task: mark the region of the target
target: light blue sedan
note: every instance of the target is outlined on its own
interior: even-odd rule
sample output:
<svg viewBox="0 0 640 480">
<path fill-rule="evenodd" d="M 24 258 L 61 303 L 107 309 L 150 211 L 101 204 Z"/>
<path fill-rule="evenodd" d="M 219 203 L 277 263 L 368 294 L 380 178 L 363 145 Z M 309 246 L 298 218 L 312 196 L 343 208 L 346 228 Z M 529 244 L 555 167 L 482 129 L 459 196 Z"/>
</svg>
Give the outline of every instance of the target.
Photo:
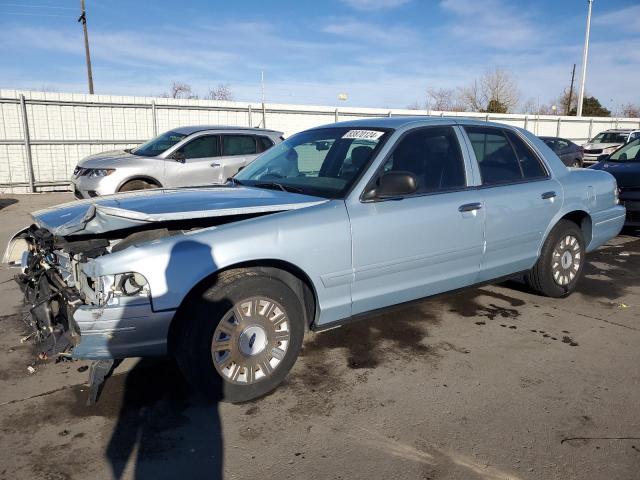
<svg viewBox="0 0 640 480">
<path fill-rule="evenodd" d="M 9 244 L 5 261 L 22 268 L 20 279 L 31 307 L 33 325 L 47 354 L 99 359 L 171 354 L 176 357 L 186 377 L 204 393 L 231 401 L 245 401 L 266 394 L 282 381 L 299 355 L 305 331 L 331 328 L 379 309 L 478 284 L 524 274 L 530 286 L 544 296 L 563 297 L 575 290 L 585 264 L 585 255 L 619 233 L 626 213 L 619 204 L 615 179 L 604 171 L 568 169 L 544 143 L 529 132 L 509 126 L 463 119 L 409 117 L 358 120 L 309 129 L 268 150 L 223 186 L 135 192 L 66 204 L 32 214 L 36 224 L 18 233 Z"/>
</svg>

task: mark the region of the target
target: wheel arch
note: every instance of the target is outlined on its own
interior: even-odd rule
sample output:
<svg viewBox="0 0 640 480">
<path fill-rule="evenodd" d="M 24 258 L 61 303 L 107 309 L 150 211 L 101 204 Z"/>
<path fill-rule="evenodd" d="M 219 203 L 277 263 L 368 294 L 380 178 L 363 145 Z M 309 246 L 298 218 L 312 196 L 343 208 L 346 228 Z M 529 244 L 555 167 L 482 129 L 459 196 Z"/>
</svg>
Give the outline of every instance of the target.
<svg viewBox="0 0 640 480">
<path fill-rule="evenodd" d="M 318 296 L 314 285 L 309 276 L 299 267 L 289 262 L 275 259 L 263 259 L 243 262 L 230 265 L 208 275 L 195 284 L 183 298 L 170 325 L 168 335 L 168 352 L 173 353 L 175 346 L 175 341 L 178 337 L 187 317 L 186 313 L 189 304 L 194 297 L 200 295 L 208 288 L 215 284 L 217 278 L 222 274 L 233 270 L 250 269 L 259 269 L 282 281 L 291 288 L 301 301 L 305 315 L 305 328 L 309 329 L 317 317 L 318 311 Z"/>
<path fill-rule="evenodd" d="M 120 192 L 121 188 L 126 184 L 132 181 L 140 180 L 147 182 L 152 183 L 158 186 L 158 188 L 162 188 L 163 186 L 161 182 L 155 178 L 151 176 L 147 175 L 135 175 L 125 179 L 120 182 L 115 192 Z"/>
<path fill-rule="evenodd" d="M 562 220 L 568 220 L 576 224 L 581 230 L 585 244 L 585 249 L 589 245 L 592 239 L 593 225 L 592 219 L 589 213 L 584 210 L 576 209 L 565 213 L 557 218 L 551 227 L 547 231 L 541 244 L 540 249 L 541 250 L 554 227 Z M 537 254 L 540 255 L 540 251 Z"/>
</svg>

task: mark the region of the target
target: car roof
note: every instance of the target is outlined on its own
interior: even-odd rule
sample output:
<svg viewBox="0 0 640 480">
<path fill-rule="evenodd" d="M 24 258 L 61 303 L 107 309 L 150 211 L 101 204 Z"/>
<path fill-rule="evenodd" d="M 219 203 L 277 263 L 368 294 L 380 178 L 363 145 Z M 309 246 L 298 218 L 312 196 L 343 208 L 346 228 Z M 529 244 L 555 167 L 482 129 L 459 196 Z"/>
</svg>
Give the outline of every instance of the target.
<svg viewBox="0 0 640 480">
<path fill-rule="evenodd" d="M 473 125 L 490 126 L 504 128 L 517 128 L 509 125 L 492 122 L 488 122 L 482 119 L 458 116 L 396 116 L 394 117 L 380 117 L 362 118 L 355 120 L 346 121 L 327 124 L 315 127 L 313 129 L 331 128 L 340 127 L 369 128 L 382 128 L 399 129 L 411 125 L 427 125 L 431 124 L 438 125 L 442 125 L 443 120 L 456 124 Z"/>
<path fill-rule="evenodd" d="M 257 133 L 281 135 L 284 133 L 282 132 L 274 130 L 237 126 L 219 125 L 198 125 L 194 126 L 185 126 L 171 129 L 171 131 L 187 135 L 190 135 L 197 132 L 214 130 L 217 131 L 245 131 L 249 133 Z"/>
</svg>

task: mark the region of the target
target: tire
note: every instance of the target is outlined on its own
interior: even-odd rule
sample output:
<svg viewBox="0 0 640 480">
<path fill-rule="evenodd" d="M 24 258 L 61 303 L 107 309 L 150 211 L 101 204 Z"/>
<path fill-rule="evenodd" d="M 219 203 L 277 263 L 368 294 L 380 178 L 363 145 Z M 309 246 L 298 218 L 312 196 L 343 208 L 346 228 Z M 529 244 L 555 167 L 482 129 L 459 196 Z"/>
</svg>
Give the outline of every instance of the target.
<svg viewBox="0 0 640 480">
<path fill-rule="evenodd" d="M 156 188 L 160 187 L 158 185 L 148 181 L 142 180 L 132 180 L 127 182 L 120 187 L 119 192 L 126 192 Z"/>
<path fill-rule="evenodd" d="M 575 168 L 582 168 L 583 165 L 581 160 L 579 159 L 575 159 L 572 166 Z"/>
<path fill-rule="evenodd" d="M 560 220 L 550 233 L 542 248 L 540 256 L 534 267 L 529 271 L 525 278 L 528 285 L 541 295 L 556 298 L 566 297 L 574 291 L 582 274 L 585 262 L 585 245 L 581 229 L 574 222 L 567 220 Z"/>
<path fill-rule="evenodd" d="M 294 364 L 301 349 L 305 329 L 304 310 L 300 299 L 286 283 L 269 275 L 267 270 L 258 268 L 232 270 L 221 274 L 214 284 L 189 303 L 188 311 L 184 311 L 184 322 L 177 332 L 175 355 L 181 370 L 190 383 L 208 398 L 235 403 L 256 399 L 275 389 L 284 379 Z"/>
</svg>

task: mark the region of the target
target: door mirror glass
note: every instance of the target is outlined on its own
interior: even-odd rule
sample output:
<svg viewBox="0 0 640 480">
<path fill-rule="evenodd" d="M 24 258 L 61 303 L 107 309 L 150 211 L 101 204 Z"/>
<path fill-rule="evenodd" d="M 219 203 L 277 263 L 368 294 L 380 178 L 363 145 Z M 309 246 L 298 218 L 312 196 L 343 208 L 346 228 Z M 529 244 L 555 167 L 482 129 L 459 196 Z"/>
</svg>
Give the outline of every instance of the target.
<svg viewBox="0 0 640 480">
<path fill-rule="evenodd" d="M 364 194 L 363 199 L 367 200 L 382 199 L 409 195 L 417 192 L 417 179 L 412 173 L 399 171 L 391 171 L 384 174 L 379 178 L 377 187 L 370 190 Z"/>
<path fill-rule="evenodd" d="M 171 155 L 171 158 L 181 163 L 185 163 L 186 157 L 185 153 L 183 151 L 179 150 L 178 150 Z"/>
</svg>

